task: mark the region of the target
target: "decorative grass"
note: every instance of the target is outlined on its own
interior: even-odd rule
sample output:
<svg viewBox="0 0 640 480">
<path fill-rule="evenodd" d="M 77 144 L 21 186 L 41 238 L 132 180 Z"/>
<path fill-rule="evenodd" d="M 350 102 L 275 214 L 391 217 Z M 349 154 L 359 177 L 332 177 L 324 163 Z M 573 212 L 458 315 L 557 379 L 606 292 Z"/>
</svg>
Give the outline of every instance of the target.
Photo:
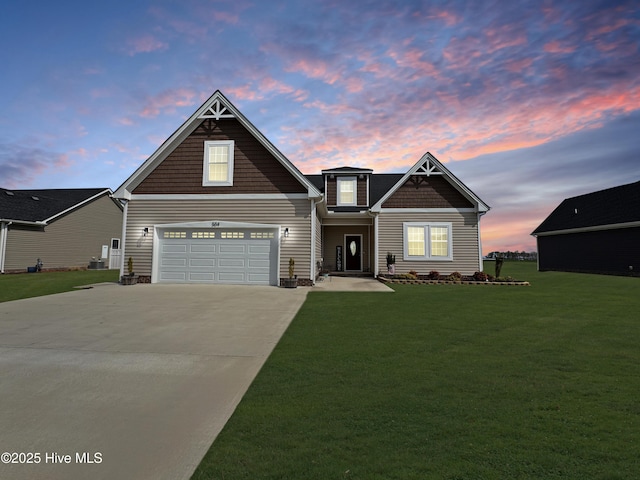
<svg viewBox="0 0 640 480">
<path fill-rule="evenodd" d="M 70 291 L 75 287 L 94 283 L 109 282 L 117 282 L 119 277 L 119 270 L 88 270 L 80 271 L 43 272 L 24 274 L 6 274 L 0 276 L 0 302 L 15 300 Z"/>
<path fill-rule="evenodd" d="M 312 292 L 192 478 L 205 479 L 630 479 L 640 478 L 640 279 L 535 271 L 535 263 L 507 263 L 503 266 L 503 274 L 531 281 L 530 288 L 489 288 L 461 285 L 393 285 L 394 294 Z"/>
</svg>

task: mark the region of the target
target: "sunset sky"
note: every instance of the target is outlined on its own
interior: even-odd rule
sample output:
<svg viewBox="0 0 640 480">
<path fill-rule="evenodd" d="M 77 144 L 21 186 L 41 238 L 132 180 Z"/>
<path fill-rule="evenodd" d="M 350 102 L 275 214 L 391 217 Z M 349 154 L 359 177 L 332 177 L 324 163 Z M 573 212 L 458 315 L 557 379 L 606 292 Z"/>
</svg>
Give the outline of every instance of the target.
<svg viewBox="0 0 640 480">
<path fill-rule="evenodd" d="M 0 17 L 0 187 L 15 189 L 107 187 L 115 189 L 218 88 L 305 174 L 319 173 L 321 169 L 346 165 L 371 168 L 377 173 L 404 172 L 428 150 L 492 208 L 481 221 L 483 250 L 535 250 L 535 239 L 528 234 L 565 198 L 640 180 L 640 1 L 509 1 L 252 0 L 110 1 L 7 1 Z"/>
</svg>

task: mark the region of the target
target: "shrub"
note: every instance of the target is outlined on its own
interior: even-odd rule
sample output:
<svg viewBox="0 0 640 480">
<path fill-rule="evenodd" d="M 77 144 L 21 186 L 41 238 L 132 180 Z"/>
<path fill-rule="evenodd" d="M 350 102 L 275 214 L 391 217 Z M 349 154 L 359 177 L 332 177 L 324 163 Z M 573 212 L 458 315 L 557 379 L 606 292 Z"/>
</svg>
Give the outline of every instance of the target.
<svg viewBox="0 0 640 480">
<path fill-rule="evenodd" d="M 458 273 L 460 272 L 454 271 L 456 272 L 452 272 L 448 277 L 448 280 L 451 281 L 460 281 L 462 278 L 462 274 Z"/>
<path fill-rule="evenodd" d="M 438 280 L 440 276 L 439 272 L 434 270 L 430 271 L 428 275 L 427 274 L 428 279 L 434 280 Z"/>
<path fill-rule="evenodd" d="M 418 275 L 417 271 L 413 270 L 411 270 L 407 273 L 410 275 L 414 276 L 416 279 L 418 276 Z"/>
<path fill-rule="evenodd" d="M 488 276 L 486 273 L 478 271 L 476 271 L 473 275 L 474 280 L 479 281 L 486 281 L 488 280 Z"/>
</svg>

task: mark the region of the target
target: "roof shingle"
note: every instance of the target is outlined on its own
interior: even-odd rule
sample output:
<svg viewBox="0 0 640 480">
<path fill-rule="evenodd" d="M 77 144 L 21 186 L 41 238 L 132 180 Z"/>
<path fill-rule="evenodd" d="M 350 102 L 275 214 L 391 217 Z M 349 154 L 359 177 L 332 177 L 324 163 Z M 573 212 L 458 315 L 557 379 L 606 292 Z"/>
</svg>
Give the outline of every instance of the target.
<svg viewBox="0 0 640 480">
<path fill-rule="evenodd" d="M 574 229 L 627 223 L 640 221 L 640 181 L 607 189 L 566 199 L 533 231 L 532 235 L 550 232 Z"/>
</svg>

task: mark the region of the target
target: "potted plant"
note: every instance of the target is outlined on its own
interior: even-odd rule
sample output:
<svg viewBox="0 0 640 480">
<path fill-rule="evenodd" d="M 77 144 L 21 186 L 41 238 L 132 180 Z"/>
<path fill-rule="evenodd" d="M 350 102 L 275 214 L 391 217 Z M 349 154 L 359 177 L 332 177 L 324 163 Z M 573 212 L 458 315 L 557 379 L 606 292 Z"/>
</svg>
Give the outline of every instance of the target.
<svg viewBox="0 0 640 480">
<path fill-rule="evenodd" d="M 289 277 L 290 278 L 284 279 L 284 287 L 287 288 L 296 288 L 297 286 L 297 278 L 294 274 L 295 264 L 295 260 L 291 257 L 289 260 L 289 265 L 288 269 Z"/>
<path fill-rule="evenodd" d="M 125 275 L 121 276 L 121 284 L 124 285 L 133 285 L 137 284 L 137 282 L 138 276 L 134 274 L 133 267 L 133 260 L 130 256 L 127 263 L 128 275 Z"/>
<path fill-rule="evenodd" d="M 388 252 L 386 257 L 388 273 L 391 275 L 395 275 L 395 267 L 396 257 L 390 252 Z"/>
</svg>

